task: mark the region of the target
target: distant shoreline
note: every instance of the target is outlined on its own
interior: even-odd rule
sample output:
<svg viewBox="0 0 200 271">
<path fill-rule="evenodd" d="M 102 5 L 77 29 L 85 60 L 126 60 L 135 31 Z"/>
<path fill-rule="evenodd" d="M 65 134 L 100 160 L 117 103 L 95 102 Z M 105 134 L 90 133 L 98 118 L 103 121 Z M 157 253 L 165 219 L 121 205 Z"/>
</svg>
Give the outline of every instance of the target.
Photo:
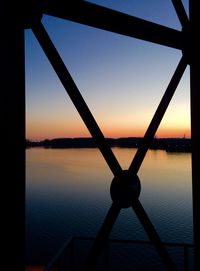
<svg viewBox="0 0 200 271">
<path fill-rule="evenodd" d="M 34 141 L 26 140 L 26 148 L 38 147 L 51 148 L 97 148 L 97 144 L 93 138 L 55 138 L 53 139 L 47 139 L 40 141 Z M 150 146 L 150 149 L 159 150 L 164 150 L 168 152 L 191 152 L 191 138 L 154 138 Z M 110 147 L 129 148 L 137 148 L 141 145 L 143 138 L 139 137 L 127 137 L 123 138 L 105 138 Z"/>
</svg>

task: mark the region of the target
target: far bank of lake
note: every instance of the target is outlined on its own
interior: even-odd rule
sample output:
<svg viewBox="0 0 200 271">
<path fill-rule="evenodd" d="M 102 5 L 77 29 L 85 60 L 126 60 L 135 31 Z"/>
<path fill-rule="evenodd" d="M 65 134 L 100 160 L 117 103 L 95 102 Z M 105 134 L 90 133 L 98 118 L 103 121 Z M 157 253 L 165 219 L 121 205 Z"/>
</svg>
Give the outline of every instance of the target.
<svg viewBox="0 0 200 271">
<path fill-rule="evenodd" d="M 47 139 L 40 141 L 34 141 L 26 140 L 26 147 L 34 147 L 57 148 L 96 148 L 97 144 L 93 138 L 56 138 L 52 139 Z M 150 149 L 159 150 L 164 150 L 168 152 L 191 152 L 191 138 L 154 138 L 150 146 Z M 127 137 L 125 138 L 106 138 L 107 141 L 110 147 L 129 148 L 138 148 L 142 143 L 143 138 L 139 137 Z"/>
</svg>

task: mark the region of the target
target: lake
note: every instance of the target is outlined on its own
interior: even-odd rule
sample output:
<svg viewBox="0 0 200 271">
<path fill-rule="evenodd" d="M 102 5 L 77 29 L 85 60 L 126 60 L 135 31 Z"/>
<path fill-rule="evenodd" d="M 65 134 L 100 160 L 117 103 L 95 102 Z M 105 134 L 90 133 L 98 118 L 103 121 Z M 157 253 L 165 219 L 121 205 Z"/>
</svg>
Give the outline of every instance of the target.
<svg viewBox="0 0 200 271">
<path fill-rule="evenodd" d="M 39 262 L 47 263 L 70 236 L 78 236 L 95 237 L 112 203 L 110 196 L 110 186 L 113 176 L 103 157 L 98 149 L 94 148 L 68 149 L 48 149 L 35 147 L 26 150 L 26 263 Z M 159 150 L 149 150 L 138 173 L 142 188 L 140 196 L 140 200 L 150 218 L 158 232 L 163 242 L 193 243 L 192 208 L 191 154 L 192 153 L 170 153 Z M 124 240 L 148 240 L 146 234 L 132 209 L 122 209 L 111 233 L 110 237 Z M 137 149 L 127 148 L 114 148 L 112 149 L 123 169 L 127 169 Z"/>
</svg>

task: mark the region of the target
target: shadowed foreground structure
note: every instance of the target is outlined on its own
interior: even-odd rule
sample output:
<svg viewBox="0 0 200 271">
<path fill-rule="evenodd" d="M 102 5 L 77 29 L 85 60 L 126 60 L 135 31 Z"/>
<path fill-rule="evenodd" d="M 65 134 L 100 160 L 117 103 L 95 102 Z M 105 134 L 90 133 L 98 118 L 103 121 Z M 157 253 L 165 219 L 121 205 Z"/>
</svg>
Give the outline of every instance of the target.
<svg viewBox="0 0 200 271">
<path fill-rule="evenodd" d="M 114 176 L 110 187 L 111 197 L 113 202 L 103 223 L 100 227 L 99 232 L 93 243 L 90 251 L 81 268 L 83 270 L 95 270 L 99 258 L 106 245 L 110 233 L 122 208 L 132 208 L 148 236 L 151 243 L 167 270 L 177 270 L 177 267 L 159 236 L 141 203 L 139 197 L 142 186 L 137 174 L 168 106 L 185 70 L 187 65 L 190 65 L 191 107 L 192 166 L 193 204 L 194 250 L 194 271 L 200 270 L 200 237 L 198 229 L 200 228 L 200 217 L 199 210 L 200 192 L 199 181 L 200 177 L 198 156 L 200 152 L 199 147 L 200 130 L 198 126 L 200 86 L 199 65 L 200 57 L 198 35 L 198 0 L 189 0 L 189 19 L 180 0 L 172 0 L 175 9 L 182 26 L 182 31 L 179 31 L 96 5 L 83 1 L 45 0 L 25 1 L 26 5 L 19 5 L 14 1 L 3 2 L 2 14 L 5 21 L 9 16 L 10 24 L 5 26 L 3 34 L 6 42 L 3 46 L 6 57 L 3 61 L 5 77 L 3 79 L 7 88 L 3 93 L 2 111 L 5 142 L 9 143 L 9 153 L 7 148 L 4 154 L 5 160 L 4 175 L 9 180 L 14 180 L 14 191 L 13 198 L 15 211 L 11 206 L 10 213 L 16 212 L 19 218 L 24 215 L 25 181 L 25 97 L 24 52 L 24 29 L 31 28 L 38 41 L 88 129 L 96 143 Z M 42 14 L 46 14 L 113 32 L 181 50 L 182 56 L 144 136 L 143 140 L 127 171 L 122 169 L 83 98 L 53 43 L 41 22 Z M 19 220 L 18 224 L 20 231 L 11 230 L 11 238 L 18 238 L 11 249 L 16 252 L 21 247 L 24 252 L 24 226 Z M 23 257 L 23 251 L 15 262 L 16 266 Z M 45 268 L 46 271 L 53 270 L 50 262 Z M 7 168 L 12 164 L 12 171 Z M 14 140 L 10 136 L 14 134 Z"/>
</svg>

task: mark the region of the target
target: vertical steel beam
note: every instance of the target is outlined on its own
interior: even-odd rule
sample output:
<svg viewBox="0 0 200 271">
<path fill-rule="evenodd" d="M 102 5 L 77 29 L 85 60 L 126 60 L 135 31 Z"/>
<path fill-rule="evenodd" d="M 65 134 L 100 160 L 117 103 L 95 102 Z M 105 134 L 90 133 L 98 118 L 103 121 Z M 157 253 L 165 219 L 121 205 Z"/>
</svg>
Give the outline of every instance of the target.
<svg viewBox="0 0 200 271">
<path fill-rule="evenodd" d="M 200 270 L 200 161 L 199 157 L 200 151 L 200 98 L 200 43 L 198 39 L 199 33 L 199 16 L 200 12 L 198 0 L 190 0 L 189 4 L 190 22 L 190 32 L 189 41 L 188 41 L 190 45 L 188 49 L 189 51 L 190 70 L 191 104 L 191 126 L 192 148 L 192 178 L 193 200 L 193 216 L 194 238 L 194 247 L 195 245 L 194 253 L 195 267 L 195 271 Z"/>
<path fill-rule="evenodd" d="M 14 270 L 24 270 L 25 232 L 25 217 L 24 213 L 25 207 L 25 91 L 24 68 L 24 34 L 22 18 L 22 2 L 11 0 L 5 0 L 1 2 L 0 16 L 1 24 L 1 40 L 0 44 L 1 48 L 1 69 L 0 73 L 1 83 L 1 141 L 1 195 L 2 201 L 1 226 L 5 226 L 6 234 L 2 229 L 3 238 L 6 242 L 2 250 L 8 255 L 1 257 L 6 259 L 5 265 L 1 263 L 5 269 Z M 2 217 L 2 212 L 5 217 Z"/>
</svg>

